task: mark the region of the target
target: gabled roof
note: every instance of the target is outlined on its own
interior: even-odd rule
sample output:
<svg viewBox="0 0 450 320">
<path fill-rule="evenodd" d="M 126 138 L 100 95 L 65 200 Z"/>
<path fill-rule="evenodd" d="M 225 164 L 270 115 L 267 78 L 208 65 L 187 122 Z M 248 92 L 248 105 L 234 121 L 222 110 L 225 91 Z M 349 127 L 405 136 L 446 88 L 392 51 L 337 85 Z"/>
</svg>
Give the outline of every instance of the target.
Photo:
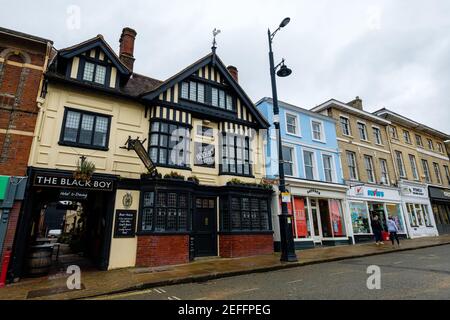
<svg viewBox="0 0 450 320">
<path fill-rule="evenodd" d="M 6 28 L 0 27 L 0 33 L 10 34 L 11 35 L 29 40 L 30 40 L 44 44 L 51 43 L 49 44 L 53 44 L 53 41 L 39 37 L 32 35 L 24 33 L 18 31 L 12 30 Z"/>
<path fill-rule="evenodd" d="M 417 122 L 406 117 L 396 113 L 386 108 L 383 108 L 379 110 L 372 113 L 384 118 L 389 119 L 393 122 L 397 123 L 416 130 L 421 131 L 433 136 L 436 136 L 444 140 L 450 140 L 450 135 L 429 127 L 423 124 Z"/>
<path fill-rule="evenodd" d="M 211 63 L 220 71 L 222 76 L 226 79 L 239 97 L 248 108 L 252 115 L 261 126 L 266 128 L 270 126 L 270 125 L 241 87 L 231 75 L 222 61 L 213 51 L 166 80 L 154 89 L 140 96 L 145 100 L 152 100 L 176 84 L 189 77 L 199 69 Z"/>
<path fill-rule="evenodd" d="M 391 122 L 383 118 L 366 111 L 355 108 L 347 104 L 342 102 L 335 99 L 331 99 L 311 109 L 311 111 L 316 112 L 320 112 L 328 109 L 334 107 L 338 109 L 371 121 L 385 125 L 391 124 Z"/>
<path fill-rule="evenodd" d="M 108 58 L 113 63 L 120 73 L 130 76 L 131 72 L 125 64 L 123 64 L 117 55 L 114 51 L 104 39 L 100 34 L 95 37 L 75 45 L 59 50 L 58 54 L 64 58 L 71 58 L 91 49 L 98 47 L 100 47 Z"/>
</svg>

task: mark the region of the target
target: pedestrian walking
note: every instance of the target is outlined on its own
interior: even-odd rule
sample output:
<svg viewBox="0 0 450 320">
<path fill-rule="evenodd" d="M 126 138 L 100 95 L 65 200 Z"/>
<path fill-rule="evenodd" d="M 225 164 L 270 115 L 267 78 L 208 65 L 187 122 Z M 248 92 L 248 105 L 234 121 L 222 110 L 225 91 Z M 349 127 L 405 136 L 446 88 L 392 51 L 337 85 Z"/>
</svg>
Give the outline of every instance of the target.
<svg viewBox="0 0 450 320">
<path fill-rule="evenodd" d="M 378 215 L 374 215 L 371 223 L 372 229 L 375 237 L 376 245 L 384 244 L 382 240 L 382 233 L 383 229 Z"/>
<path fill-rule="evenodd" d="M 397 243 L 399 247 L 400 245 L 400 243 L 398 235 L 398 228 L 395 221 L 394 221 L 393 217 L 389 217 L 388 220 L 388 231 L 390 234 L 390 240 L 392 241 L 392 245 L 395 246 L 395 243 L 394 241 L 395 239 Z"/>
</svg>

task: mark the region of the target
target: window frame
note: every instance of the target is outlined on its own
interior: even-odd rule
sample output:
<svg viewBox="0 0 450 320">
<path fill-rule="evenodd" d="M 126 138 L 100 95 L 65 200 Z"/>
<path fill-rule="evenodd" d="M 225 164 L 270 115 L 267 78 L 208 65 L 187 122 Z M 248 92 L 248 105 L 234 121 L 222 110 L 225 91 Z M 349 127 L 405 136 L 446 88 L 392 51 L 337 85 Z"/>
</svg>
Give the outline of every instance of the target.
<svg viewBox="0 0 450 320">
<path fill-rule="evenodd" d="M 422 136 L 418 135 L 420 134 L 415 134 L 416 144 L 418 147 L 423 148 L 423 143 Z"/>
<path fill-rule="evenodd" d="M 104 151 L 108 151 L 109 149 L 110 134 L 111 132 L 112 115 L 103 114 L 70 107 L 64 107 L 64 112 L 63 119 L 61 127 L 59 140 L 58 144 L 64 146 L 69 146 L 79 148 L 97 150 Z M 64 137 L 66 126 L 67 117 L 69 112 L 75 112 L 80 114 L 80 117 L 77 130 L 77 142 L 65 141 Z M 79 143 L 80 134 L 83 117 L 83 115 L 87 115 L 94 116 L 94 120 L 91 140 L 91 144 Z M 106 135 L 105 146 L 97 146 L 93 144 L 94 140 L 97 117 L 107 118 L 108 122 Z"/>
<path fill-rule="evenodd" d="M 399 140 L 397 128 L 391 125 L 392 126 L 389 126 L 390 135 L 392 139 Z"/>
<path fill-rule="evenodd" d="M 433 162 L 433 167 L 435 176 L 438 184 L 443 184 L 442 174 L 440 168 L 439 164 L 437 162 Z"/>
<path fill-rule="evenodd" d="M 286 170 L 283 171 L 285 171 L 285 175 L 289 177 L 293 177 L 297 176 L 296 159 L 296 150 L 295 146 L 290 145 L 286 144 L 283 144 L 282 147 L 282 153 L 284 148 L 289 148 L 292 160 L 288 163 L 290 163 L 292 167 L 292 175 L 286 174 Z M 288 162 L 283 155 L 283 162 L 284 160 L 283 166 L 287 164 L 285 163 Z M 286 168 L 284 167 L 283 167 L 284 169 Z"/>
<path fill-rule="evenodd" d="M 312 118 L 311 118 L 310 122 L 311 128 L 311 137 L 312 141 L 323 143 L 326 143 L 326 139 L 324 121 Z M 319 124 L 320 128 L 320 139 L 316 139 L 314 136 L 315 131 L 314 130 L 314 123 Z"/>
<path fill-rule="evenodd" d="M 428 138 L 427 137 L 427 142 L 429 150 L 434 151 L 434 147 L 433 140 Z"/>
<path fill-rule="evenodd" d="M 336 183 L 337 181 L 336 170 L 335 166 L 335 162 L 333 154 L 329 153 L 325 153 L 323 152 L 321 153 L 322 159 L 322 163 L 324 174 L 324 180 L 325 182 Z M 331 180 L 332 181 L 328 181 L 326 177 L 325 161 L 324 163 L 324 161 L 325 157 L 329 157 L 330 159 Z"/>
<path fill-rule="evenodd" d="M 381 178 L 385 178 L 386 179 L 386 183 L 385 185 L 389 186 L 390 184 L 389 170 L 388 167 L 387 159 L 381 158 L 379 159 L 380 165 L 380 174 Z M 380 182 L 382 182 L 381 180 Z"/>
<path fill-rule="evenodd" d="M 318 163 L 316 155 L 316 152 L 312 149 L 303 148 L 302 150 L 303 166 L 303 170 L 304 176 L 306 180 L 315 180 L 313 181 L 319 180 L 318 171 Z M 306 176 L 306 168 L 305 153 L 309 153 L 312 154 L 311 161 L 311 165 L 312 169 L 313 177 L 314 178 L 310 179 Z"/>
<path fill-rule="evenodd" d="M 436 150 L 440 153 L 444 153 L 444 149 L 442 144 L 441 142 L 437 142 L 436 145 L 438 150 Z"/>
<path fill-rule="evenodd" d="M 447 182 L 450 186 L 450 169 L 448 165 L 443 165 L 447 180 Z"/>
<path fill-rule="evenodd" d="M 374 139 L 375 144 L 382 146 L 383 144 L 383 140 L 381 130 L 380 128 L 376 126 L 372 126 L 373 131 Z"/>
<path fill-rule="evenodd" d="M 367 176 L 367 181 L 370 183 L 376 183 L 376 179 L 375 172 L 373 157 L 369 155 L 364 155 L 364 163 Z M 372 179 L 369 178 L 371 177 Z"/>
<path fill-rule="evenodd" d="M 361 121 L 357 121 L 357 126 L 359 137 L 361 141 L 370 142 L 370 140 L 368 138 L 368 132 L 366 123 Z M 362 125 L 364 130 L 363 131 L 365 138 L 363 138 L 361 134 L 361 130 L 360 125 Z"/>
<path fill-rule="evenodd" d="M 405 143 L 410 144 L 412 144 L 411 136 L 409 131 L 404 129 L 403 132 L 403 136 Z"/>
<path fill-rule="evenodd" d="M 398 169 L 399 177 L 407 179 L 407 174 L 405 166 L 403 157 L 403 153 L 401 151 L 395 150 L 396 162 L 396 164 Z M 400 163 L 399 161 L 400 159 Z"/>
<path fill-rule="evenodd" d="M 423 159 L 421 159 L 422 166 L 422 170 L 423 168 L 425 178 L 424 178 L 427 183 L 432 183 L 432 179 L 430 170 L 429 169 L 429 165 L 427 160 Z"/>
<path fill-rule="evenodd" d="M 287 111 L 285 113 L 285 124 L 286 134 L 298 137 L 301 137 L 301 132 L 299 116 L 297 114 Z M 288 116 L 289 117 L 293 117 L 295 120 L 295 133 L 293 133 L 289 132 Z"/>
<path fill-rule="evenodd" d="M 347 167 L 349 170 L 349 179 L 352 181 L 359 181 L 359 175 L 356 157 L 356 153 L 355 152 L 346 150 L 346 153 Z M 353 165 L 352 167 L 350 166 L 349 155 L 353 156 L 352 157 Z M 355 178 L 352 178 L 351 175 L 352 170 L 349 168 L 354 168 L 354 170 Z"/>
<path fill-rule="evenodd" d="M 342 115 L 340 115 L 339 124 L 340 122 L 341 131 L 343 135 L 348 137 L 352 137 L 352 132 L 351 127 L 350 118 Z M 342 119 L 345 119 L 347 121 L 346 126 L 347 124 L 348 134 L 344 132 L 344 125 L 343 127 Z"/>
<path fill-rule="evenodd" d="M 252 159 L 253 151 L 250 137 L 244 135 L 240 135 L 233 133 L 222 132 L 220 136 L 219 143 L 220 150 L 219 157 L 220 161 L 219 166 L 219 175 L 241 176 L 244 177 L 253 177 L 253 163 Z M 229 137 L 232 137 L 233 141 L 232 149 L 234 150 L 234 159 L 228 158 L 228 151 L 230 147 L 228 144 Z M 243 151 L 242 163 L 238 163 L 239 160 L 237 155 L 238 147 Z M 239 147 L 237 143 L 239 138 L 244 141 L 244 146 Z M 238 166 L 241 166 L 242 173 L 238 173 Z M 245 166 L 248 165 L 248 174 L 245 173 Z M 235 167 L 235 171 L 230 170 L 232 165 L 236 166 Z M 228 165 L 228 169 L 224 170 L 224 165 Z M 245 153 L 247 153 L 248 159 L 245 159 Z M 230 162 L 231 159 L 234 163 Z"/>
<path fill-rule="evenodd" d="M 417 181 L 420 181 L 420 177 L 418 169 L 417 162 L 415 155 L 411 154 L 407 155 L 409 156 L 410 164 L 413 175 L 413 179 Z"/>
<path fill-rule="evenodd" d="M 89 56 L 80 56 L 80 62 L 79 71 L 77 75 L 77 79 L 83 82 L 103 87 L 109 87 L 110 83 L 108 81 L 108 76 L 110 81 L 111 73 L 111 66 L 105 61 L 101 61 L 97 59 L 93 58 Z M 105 72 L 104 83 L 100 83 L 96 81 L 95 82 L 97 71 L 97 66 L 100 66 L 105 67 Z M 94 65 L 93 75 L 91 80 L 84 79 L 84 75 L 87 62 Z"/>
</svg>

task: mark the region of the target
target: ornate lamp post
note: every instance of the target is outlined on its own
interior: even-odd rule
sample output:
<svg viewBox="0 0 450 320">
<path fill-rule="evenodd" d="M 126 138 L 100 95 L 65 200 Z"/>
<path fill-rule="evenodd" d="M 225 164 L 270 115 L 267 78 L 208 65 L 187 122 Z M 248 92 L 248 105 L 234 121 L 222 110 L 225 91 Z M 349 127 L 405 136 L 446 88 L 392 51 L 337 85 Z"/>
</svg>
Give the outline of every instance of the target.
<svg viewBox="0 0 450 320">
<path fill-rule="evenodd" d="M 279 190 L 281 194 L 286 193 L 286 185 L 284 173 L 284 166 L 281 137 L 278 100 L 276 82 L 276 74 L 280 77 L 288 77 L 293 72 L 284 63 L 284 59 L 275 67 L 272 46 L 272 42 L 276 33 L 283 28 L 290 22 L 290 18 L 285 18 L 273 33 L 269 29 L 268 32 L 269 48 L 270 70 L 272 89 L 273 102 L 274 120 L 274 124 L 277 134 L 279 165 Z M 293 262 L 297 261 L 294 242 L 292 226 L 292 216 L 288 212 L 287 202 L 282 201 L 282 212 L 279 216 L 281 247 L 281 262 Z"/>
</svg>

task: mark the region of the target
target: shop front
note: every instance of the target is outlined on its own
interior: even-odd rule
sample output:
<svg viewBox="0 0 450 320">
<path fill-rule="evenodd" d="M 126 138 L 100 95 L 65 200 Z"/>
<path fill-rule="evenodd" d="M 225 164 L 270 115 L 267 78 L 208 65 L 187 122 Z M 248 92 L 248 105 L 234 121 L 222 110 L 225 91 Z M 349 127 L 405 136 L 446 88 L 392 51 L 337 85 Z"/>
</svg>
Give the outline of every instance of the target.
<svg viewBox="0 0 450 320">
<path fill-rule="evenodd" d="M 429 186 L 429 195 L 432 208 L 437 228 L 439 234 L 450 234 L 450 189 L 446 189 Z"/>
<path fill-rule="evenodd" d="M 352 243 L 351 236 L 348 232 L 348 220 L 345 214 L 346 210 L 345 196 L 348 188 L 344 185 L 307 181 L 303 180 L 287 179 L 291 198 L 288 204 L 288 210 L 293 216 L 293 232 L 296 249 L 309 248 L 319 245 L 327 245 L 332 246 Z"/>
<path fill-rule="evenodd" d="M 23 277 L 45 275 L 54 272 L 58 272 L 68 264 L 73 264 L 83 267 L 104 270 L 108 268 L 115 195 L 117 182 L 117 176 L 95 174 L 88 179 L 83 180 L 75 178 L 73 172 L 63 170 L 30 168 L 23 209 L 18 223 L 18 227 L 14 244 L 10 272 L 11 280 Z"/>
<path fill-rule="evenodd" d="M 427 186 L 422 184 L 403 181 L 399 184 L 401 195 L 402 205 L 406 218 L 405 220 L 409 236 L 413 238 L 431 236 L 437 236 L 438 233 L 435 220 L 432 214 L 431 206 L 428 194 Z"/>
<path fill-rule="evenodd" d="M 407 237 L 407 231 L 401 205 L 401 199 L 400 194 L 397 188 L 392 188 L 364 185 L 358 186 L 351 186 L 347 194 L 347 198 L 355 242 L 361 242 L 373 240 L 373 233 L 371 223 L 372 219 L 376 215 L 380 218 L 384 231 L 387 231 L 387 221 L 388 217 L 393 217 L 399 230 L 399 235 L 403 237 Z"/>
</svg>

